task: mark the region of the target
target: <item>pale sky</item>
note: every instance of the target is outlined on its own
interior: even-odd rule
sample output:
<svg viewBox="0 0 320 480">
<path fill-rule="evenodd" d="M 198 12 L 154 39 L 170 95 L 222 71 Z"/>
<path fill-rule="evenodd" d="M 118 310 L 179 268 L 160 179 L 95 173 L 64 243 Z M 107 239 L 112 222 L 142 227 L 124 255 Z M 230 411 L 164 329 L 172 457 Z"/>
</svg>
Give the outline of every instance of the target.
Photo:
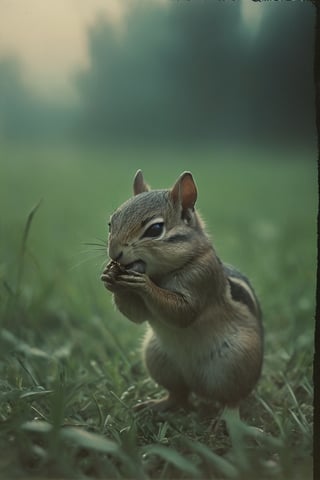
<svg viewBox="0 0 320 480">
<path fill-rule="evenodd" d="M 0 0 L 0 59 L 7 55 L 18 56 L 24 68 L 25 78 L 29 84 L 45 95 L 58 94 L 68 94 L 71 87 L 70 76 L 76 67 L 86 66 L 88 62 L 86 29 L 96 20 L 98 16 L 105 15 L 114 23 L 119 24 L 126 10 L 126 2 L 119 0 Z"/>
<path fill-rule="evenodd" d="M 73 95 L 71 77 L 75 69 L 84 67 L 88 64 L 87 43 L 87 29 L 99 16 L 104 15 L 117 27 L 121 27 L 123 20 L 137 0 L 0 0 L 0 59 L 8 55 L 16 56 L 21 61 L 26 82 L 43 95 Z M 242 0 L 242 8 L 243 20 L 254 29 L 259 25 L 261 14 L 260 2 L 254 2 L 250 0 Z M 166 5 L 174 0 L 152 0 Z"/>
</svg>

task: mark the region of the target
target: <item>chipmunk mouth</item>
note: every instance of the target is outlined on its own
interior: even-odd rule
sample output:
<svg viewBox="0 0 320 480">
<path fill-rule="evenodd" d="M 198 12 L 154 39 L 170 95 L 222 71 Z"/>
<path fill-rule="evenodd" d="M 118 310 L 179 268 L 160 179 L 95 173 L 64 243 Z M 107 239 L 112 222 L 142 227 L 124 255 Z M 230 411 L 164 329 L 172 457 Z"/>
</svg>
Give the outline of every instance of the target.
<svg viewBox="0 0 320 480">
<path fill-rule="evenodd" d="M 146 271 L 146 263 L 142 260 L 137 260 L 125 266 L 126 271 L 127 270 L 131 270 L 138 273 L 145 273 Z"/>
</svg>

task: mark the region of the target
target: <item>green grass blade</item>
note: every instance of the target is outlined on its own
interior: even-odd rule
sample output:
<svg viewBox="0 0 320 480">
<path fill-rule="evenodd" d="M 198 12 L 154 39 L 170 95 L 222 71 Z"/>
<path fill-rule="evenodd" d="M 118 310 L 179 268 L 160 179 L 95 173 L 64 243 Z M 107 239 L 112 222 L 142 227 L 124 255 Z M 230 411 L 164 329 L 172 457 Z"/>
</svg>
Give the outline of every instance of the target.
<svg viewBox="0 0 320 480">
<path fill-rule="evenodd" d="M 160 445 L 149 445 L 143 449 L 146 454 L 150 455 L 154 455 L 158 456 L 168 463 L 170 463 L 183 472 L 193 476 L 199 476 L 200 472 L 196 465 L 192 462 L 180 454 L 178 451 L 168 447 Z"/>
<path fill-rule="evenodd" d="M 64 439 L 70 441 L 78 447 L 96 451 L 108 454 L 119 454 L 119 446 L 114 442 L 100 435 L 93 433 L 87 431 L 79 428 L 73 427 L 66 427 L 61 429 L 60 436 Z"/>
<path fill-rule="evenodd" d="M 35 214 L 42 203 L 42 199 L 40 199 L 38 203 L 32 208 L 28 215 L 23 234 L 21 244 L 19 260 L 18 265 L 18 269 L 16 289 L 16 295 L 19 296 L 20 292 L 22 279 L 24 270 L 24 265 L 25 255 L 27 247 L 27 242 L 32 223 Z"/>
<path fill-rule="evenodd" d="M 205 445 L 199 442 L 191 441 L 187 439 L 185 441 L 192 451 L 197 453 L 201 458 L 211 466 L 212 466 L 217 473 L 222 475 L 227 478 L 234 479 L 238 478 L 238 474 L 237 470 L 234 465 L 222 457 L 218 455 L 211 450 Z"/>
</svg>

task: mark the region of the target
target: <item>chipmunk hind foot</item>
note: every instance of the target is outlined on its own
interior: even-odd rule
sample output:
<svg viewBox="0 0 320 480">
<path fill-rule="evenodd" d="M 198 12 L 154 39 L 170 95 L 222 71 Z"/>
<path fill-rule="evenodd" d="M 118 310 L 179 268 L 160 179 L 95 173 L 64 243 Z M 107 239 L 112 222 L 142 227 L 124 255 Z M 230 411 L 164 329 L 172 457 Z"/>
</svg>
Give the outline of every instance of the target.
<svg viewBox="0 0 320 480">
<path fill-rule="evenodd" d="M 190 409 L 189 399 L 188 395 L 181 395 L 173 393 L 169 393 L 168 395 L 159 399 L 152 399 L 141 402 L 135 405 L 133 408 L 136 412 L 147 408 L 157 413 L 162 413 L 175 410 L 182 408 L 186 409 L 186 410 Z"/>
</svg>

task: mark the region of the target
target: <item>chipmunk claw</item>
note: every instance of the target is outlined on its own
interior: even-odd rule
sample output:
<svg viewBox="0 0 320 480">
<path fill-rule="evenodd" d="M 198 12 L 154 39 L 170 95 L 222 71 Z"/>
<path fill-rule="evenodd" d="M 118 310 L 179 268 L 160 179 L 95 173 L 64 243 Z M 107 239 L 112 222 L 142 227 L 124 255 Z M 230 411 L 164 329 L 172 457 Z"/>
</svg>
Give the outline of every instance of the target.
<svg viewBox="0 0 320 480">
<path fill-rule="evenodd" d="M 144 401 L 138 403 L 133 406 L 133 411 L 138 412 L 142 410 L 147 409 L 153 412 L 158 413 L 164 413 L 170 411 L 174 411 L 182 408 L 186 410 L 190 410 L 191 406 L 189 402 L 188 397 L 183 397 L 177 396 L 171 393 L 159 399 L 151 399 Z"/>
<path fill-rule="evenodd" d="M 139 273 L 134 271 L 128 270 L 127 272 L 122 274 L 118 276 L 117 280 L 117 284 L 118 284 L 124 287 L 131 288 L 141 288 L 146 286 L 148 277 L 144 274 Z"/>
<path fill-rule="evenodd" d="M 114 292 L 116 289 L 116 284 L 115 279 L 112 275 L 103 273 L 100 278 L 104 285 L 109 291 Z"/>
</svg>

